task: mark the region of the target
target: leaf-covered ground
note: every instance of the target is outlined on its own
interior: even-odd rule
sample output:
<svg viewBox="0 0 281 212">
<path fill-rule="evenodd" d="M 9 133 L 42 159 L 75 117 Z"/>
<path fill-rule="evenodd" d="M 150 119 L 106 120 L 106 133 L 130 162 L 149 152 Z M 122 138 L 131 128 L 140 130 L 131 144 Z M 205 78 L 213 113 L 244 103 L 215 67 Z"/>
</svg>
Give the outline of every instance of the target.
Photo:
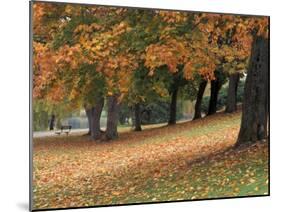
<svg viewBox="0 0 281 212">
<path fill-rule="evenodd" d="M 252 195 L 268 195 L 268 142 L 260 142 L 251 146 L 235 149 L 231 148 L 235 142 L 238 133 L 240 121 L 240 112 L 231 115 L 219 114 L 199 120 L 178 124 L 174 126 L 147 129 L 141 132 L 122 132 L 118 140 L 107 143 L 96 143 L 83 136 L 64 136 L 35 139 L 33 160 L 34 174 L 33 179 L 34 209 L 92 206 L 101 205 L 134 203 L 213 198 Z"/>
</svg>

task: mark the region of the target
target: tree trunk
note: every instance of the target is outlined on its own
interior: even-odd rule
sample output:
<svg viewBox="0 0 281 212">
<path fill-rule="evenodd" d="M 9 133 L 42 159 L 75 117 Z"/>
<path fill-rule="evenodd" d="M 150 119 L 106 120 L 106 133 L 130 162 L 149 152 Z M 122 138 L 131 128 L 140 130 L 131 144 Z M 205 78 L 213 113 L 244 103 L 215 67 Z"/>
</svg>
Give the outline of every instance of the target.
<svg viewBox="0 0 281 212">
<path fill-rule="evenodd" d="M 118 123 L 118 116 L 120 105 L 118 102 L 118 95 L 114 94 L 116 95 L 109 96 L 107 99 L 108 108 L 107 121 L 106 133 L 105 136 L 106 136 L 106 140 L 110 140 L 114 139 L 118 137 L 117 127 Z"/>
<path fill-rule="evenodd" d="M 201 104 L 204 93 L 207 83 L 207 82 L 208 81 L 204 80 L 200 83 L 197 95 L 197 97 L 195 105 L 195 111 L 194 115 L 193 120 L 201 118 Z"/>
<path fill-rule="evenodd" d="M 90 130 L 91 132 L 91 137 L 95 140 L 99 140 L 101 137 L 102 133 L 100 129 L 100 119 L 104 104 L 104 98 L 103 97 L 97 98 L 95 105 L 92 109 L 92 111 L 91 126 L 90 124 L 91 128 Z"/>
<path fill-rule="evenodd" d="M 53 114 L 52 113 L 50 121 L 49 130 L 54 130 L 55 120 L 55 115 Z"/>
<path fill-rule="evenodd" d="M 170 114 L 168 124 L 171 125 L 176 124 L 176 120 L 177 104 L 177 100 L 178 88 L 176 85 L 172 92 L 171 98 L 170 109 Z"/>
<path fill-rule="evenodd" d="M 216 113 L 217 107 L 217 103 L 219 91 L 222 85 L 218 77 L 217 78 L 217 79 L 211 81 L 211 94 L 209 103 L 208 114 L 206 115 L 211 115 Z"/>
<path fill-rule="evenodd" d="M 227 113 L 231 113 L 235 111 L 236 111 L 237 107 L 237 100 L 236 102 L 237 94 L 237 90 L 240 77 L 239 78 L 239 73 L 234 73 L 229 76 L 229 85 L 228 89 L 227 100 L 225 112 Z"/>
<path fill-rule="evenodd" d="M 92 114 L 93 108 L 86 108 L 85 106 L 85 112 L 87 117 L 89 130 L 87 134 L 87 135 L 91 135 L 91 131 L 92 127 L 91 124 L 92 126 Z"/>
<path fill-rule="evenodd" d="M 142 130 L 141 125 L 141 116 L 140 105 L 141 104 L 137 103 L 135 105 L 135 129 L 133 130 L 137 131 L 141 131 Z"/>
<path fill-rule="evenodd" d="M 253 42 L 251 56 L 245 86 L 242 110 L 242 117 L 240 130 L 237 141 L 236 145 L 238 146 L 244 143 L 253 142 L 263 139 L 267 138 L 268 134 L 268 126 L 267 126 L 269 110 L 268 103 L 269 105 L 269 44 L 269 40 L 260 36 L 255 37 Z"/>
</svg>

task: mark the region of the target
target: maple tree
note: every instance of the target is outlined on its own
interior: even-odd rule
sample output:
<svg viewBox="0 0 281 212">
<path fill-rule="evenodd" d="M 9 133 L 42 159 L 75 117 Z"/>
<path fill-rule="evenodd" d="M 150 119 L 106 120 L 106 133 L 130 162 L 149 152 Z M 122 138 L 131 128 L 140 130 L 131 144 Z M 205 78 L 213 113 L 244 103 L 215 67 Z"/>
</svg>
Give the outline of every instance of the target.
<svg viewBox="0 0 281 212">
<path fill-rule="evenodd" d="M 249 28 L 249 32 L 253 36 L 253 40 L 252 44 L 251 53 L 245 86 L 245 90 L 243 106 L 242 111 L 243 111 L 242 116 L 241 126 L 238 137 L 237 146 L 245 143 L 254 142 L 268 138 L 268 134 L 269 104 L 269 22 L 269 17 L 261 17 L 252 21 L 253 23 Z"/>
<path fill-rule="evenodd" d="M 36 93 L 43 92 L 44 82 L 42 78 L 46 79 L 51 86 L 48 86 L 48 93 L 55 96 L 49 100 L 60 101 L 64 98 L 68 99 L 74 107 L 78 108 L 82 104 L 86 107 L 86 111 L 92 105 L 96 105 L 98 109 L 91 109 L 94 111 L 92 120 L 96 122 L 90 126 L 99 126 L 99 119 L 102 109 L 103 103 L 102 96 L 107 95 L 109 99 L 114 98 L 120 101 L 126 92 L 126 87 L 130 81 L 130 72 L 137 66 L 133 60 L 133 56 L 126 52 L 120 51 L 115 47 L 122 46 L 120 36 L 128 30 L 126 23 L 116 20 L 117 15 L 120 18 L 123 9 L 105 8 L 98 8 L 100 9 L 69 6 L 65 6 L 63 11 L 58 19 L 61 30 L 54 37 L 53 42 L 47 43 L 45 48 L 49 55 L 45 54 L 46 62 L 45 72 L 41 71 L 42 67 L 40 67 L 40 77 L 35 79 L 34 88 L 34 97 L 43 97 Z M 102 24 L 103 27 L 97 23 L 85 23 L 106 15 L 113 10 L 115 16 L 105 20 Z M 41 20 L 44 13 L 40 8 L 34 7 L 35 13 L 34 18 Z M 50 79 L 46 76 L 48 71 L 54 79 L 59 86 L 53 86 Z M 96 139 L 100 137 L 100 130 L 96 128 L 90 131 L 98 133 L 92 136 Z M 34 48 L 35 56 L 40 55 L 41 50 L 35 43 Z M 59 76 L 69 76 L 70 83 L 65 79 L 59 81 Z M 97 77 L 101 81 L 106 81 L 103 88 L 100 83 L 97 83 Z M 69 16 L 61 22 L 61 18 L 65 16 L 69 12 L 73 17 Z M 116 123 L 113 127 L 108 127 L 108 132 L 113 128 L 117 129 Z M 94 101 L 85 97 L 96 99 L 101 101 Z M 35 58 L 33 63 L 36 64 L 38 60 L 42 61 Z M 113 21 L 117 22 L 112 28 Z M 85 66 L 90 69 L 85 71 Z M 116 100 L 113 104 L 119 104 Z M 39 70 L 38 66 L 34 69 Z M 45 13 L 49 15 L 50 11 Z M 94 93 L 97 95 L 88 95 Z M 49 9 L 46 6 L 45 10 Z M 110 110 L 108 114 L 110 117 Z"/>
</svg>

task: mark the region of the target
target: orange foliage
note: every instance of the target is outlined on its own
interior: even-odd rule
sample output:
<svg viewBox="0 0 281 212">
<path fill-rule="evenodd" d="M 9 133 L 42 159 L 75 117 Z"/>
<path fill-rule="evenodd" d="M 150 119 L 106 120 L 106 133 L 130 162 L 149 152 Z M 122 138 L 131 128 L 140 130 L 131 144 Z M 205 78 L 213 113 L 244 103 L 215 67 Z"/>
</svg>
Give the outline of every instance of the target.
<svg viewBox="0 0 281 212">
<path fill-rule="evenodd" d="M 128 9 L 124 8 L 103 7 L 89 6 L 86 11 L 84 6 L 70 5 L 62 6 L 46 3 L 33 3 L 33 12 L 34 34 L 44 37 L 44 42 L 34 41 L 34 98 L 44 98 L 47 89 L 55 93 L 53 97 L 49 94 L 48 99 L 55 101 L 60 101 L 57 95 L 63 95 L 65 81 L 59 77 L 65 73 L 72 76 L 74 82 L 79 81 L 79 75 L 77 71 L 82 64 L 94 64 L 96 72 L 101 73 L 105 79 L 107 95 L 118 93 L 123 98 L 129 91 L 132 73 L 138 66 L 139 62 L 144 62 L 146 67 L 150 70 L 148 75 L 153 76 L 156 68 L 166 65 L 171 73 L 177 73 L 179 65 L 183 65 L 183 75 L 185 79 L 192 80 L 197 73 L 207 80 L 215 79 L 214 72 L 219 64 L 225 63 L 236 64 L 235 61 L 245 61 L 250 56 L 254 30 L 257 35 L 268 37 L 268 17 L 251 17 L 217 14 L 199 13 L 199 14 L 171 11 L 157 11 L 153 14 L 160 17 L 160 22 L 164 23 L 159 34 L 159 42 L 147 44 L 144 52 L 131 53 L 131 48 L 126 41 L 122 40 L 122 36 L 130 32 L 133 28 L 125 18 L 118 19 L 127 13 Z M 92 17 L 102 20 L 109 17 L 113 19 L 107 23 L 94 22 L 87 24 L 79 24 L 74 30 L 73 37 L 74 43 L 70 45 L 63 45 L 55 51 L 50 47 L 55 34 L 61 31 L 72 16 L 78 17 L 82 15 L 83 11 Z M 176 31 L 178 27 L 187 22 L 191 18 L 193 25 L 187 34 L 177 35 L 170 33 Z M 78 98 L 82 88 L 78 84 L 72 86 L 72 90 L 65 95 L 74 100 Z M 51 14 L 58 19 L 47 23 L 43 20 Z M 87 93 L 89 85 L 93 83 L 86 80 L 83 93 Z M 242 65 L 238 63 L 236 69 L 241 69 Z M 60 85 L 54 82 L 58 81 Z M 147 28 L 143 27 L 146 32 Z"/>
</svg>

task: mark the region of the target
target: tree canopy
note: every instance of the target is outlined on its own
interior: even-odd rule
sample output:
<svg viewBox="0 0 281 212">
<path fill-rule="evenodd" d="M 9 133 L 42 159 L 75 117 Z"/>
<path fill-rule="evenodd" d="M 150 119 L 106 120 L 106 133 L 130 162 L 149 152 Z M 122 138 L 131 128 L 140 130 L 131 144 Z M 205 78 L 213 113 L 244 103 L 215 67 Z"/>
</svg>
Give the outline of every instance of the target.
<svg viewBox="0 0 281 212">
<path fill-rule="evenodd" d="M 247 70 L 253 40 L 255 36 L 268 37 L 268 17 L 191 12 L 109 7 L 103 6 L 34 2 L 33 7 L 33 67 L 34 73 L 33 82 L 33 96 L 35 100 L 45 100 L 51 104 L 64 103 L 66 109 L 70 110 L 94 106 L 98 97 L 105 97 L 116 96 L 119 102 L 126 101 L 132 104 L 169 96 L 176 74 L 182 81 L 184 86 L 187 81 L 195 82 L 202 79 L 208 81 L 215 80 L 219 74 L 230 74 L 243 72 Z"/>
</svg>

